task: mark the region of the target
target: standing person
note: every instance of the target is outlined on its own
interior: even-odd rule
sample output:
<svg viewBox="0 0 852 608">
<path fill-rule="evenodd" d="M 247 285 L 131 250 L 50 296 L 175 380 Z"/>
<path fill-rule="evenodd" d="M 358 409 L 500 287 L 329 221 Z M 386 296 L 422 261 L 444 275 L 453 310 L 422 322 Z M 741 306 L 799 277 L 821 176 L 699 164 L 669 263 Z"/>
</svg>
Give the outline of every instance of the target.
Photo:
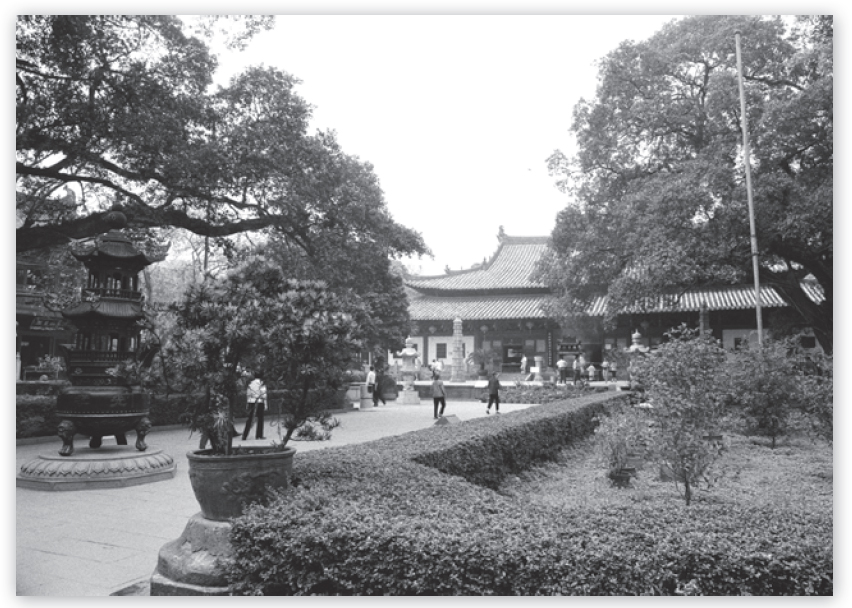
<svg viewBox="0 0 852 608">
<path fill-rule="evenodd" d="M 264 434 L 264 414 L 268 406 L 267 401 L 267 390 L 260 373 L 255 373 L 254 378 L 249 384 L 247 388 L 247 402 L 248 418 L 242 436 L 243 441 L 247 439 L 253 420 L 255 414 L 257 418 L 256 439 L 260 440 L 265 439 Z"/>
<path fill-rule="evenodd" d="M 525 377 L 526 376 L 527 358 L 525 354 L 522 357 L 520 364 L 520 371 L 521 375 Z"/>
<path fill-rule="evenodd" d="M 367 389 L 368 393 L 372 398 L 374 403 L 374 407 L 377 407 L 378 405 L 376 397 L 376 374 L 373 366 L 369 366 L 369 371 L 366 378 Z"/>
<path fill-rule="evenodd" d="M 594 381 L 595 379 L 596 372 L 596 368 L 594 364 L 590 364 L 588 367 L 588 375 L 589 381 L 590 383 Z"/>
<path fill-rule="evenodd" d="M 440 375 L 443 371 L 443 361 L 439 359 L 436 359 L 434 368 L 437 374 Z"/>
<path fill-rule="evenodd" d="M 580 366 L 580 360 L 579 355 L 575 355 L 573 363 L 574 381 L 574 385 L 577 386 L 581 379 L 582 370 Z"/>
<path fill-rule="evenodd" d="M 491 378 L 488 383 L 488 388 L 489 398 L 486 413 L 490 415 L 490 408 L 493 402 L 495 406 L 495 413 L 499 414 L 499 390 L 501 386 L 498 379 L 498 372 L 493 372 Z"/>
<path fill-rule="evenodd" d="M 603 381 L 605 382 L 609 382 L 609 376 L 610 378 L 609 371 L 610 365 L 609 361 L 605 360 L 604 360 L 602 364 L 602 371 Z"/>
<path fill-rule="evenodd" d="M 610 372 L 612 381 L 615 382 L 617 381 L 617 361 L 614 359 L 611 363 L 610 368 Z"/>
<path fill-rule="evenodd" d="M 564 360 L 564 355 L 560 355 L 558 361 L 556 365 L 558 370 L 559 377 L 559 381 L 562 385 L 567 383 L 567 378 L 568 362 Z"/>
<path fill-rule="evenodd" d="M 446 392 L 442 379 L 441 381 L 440 373 L 435 373 L 432 384 L 432 393 L 434 405 L 434 418 L 437 419 L 440 415 L 442 418 L 446 405 Z M 440 403 L 441 407 L 440 412 L 438 407 Z"/>
<path fill-rule="evenodd" d="M 378 407 L 379 400 L 381 400 L 383 405 L 386 405 L 386 401 L 384 399 L 381 394 L 381 388 L 382 384 L 381 379 L 382 375 L 380 370 L 375 375 L 375 384 L 373 392 L 373 399 L 374 407 Z"/>
</svg>

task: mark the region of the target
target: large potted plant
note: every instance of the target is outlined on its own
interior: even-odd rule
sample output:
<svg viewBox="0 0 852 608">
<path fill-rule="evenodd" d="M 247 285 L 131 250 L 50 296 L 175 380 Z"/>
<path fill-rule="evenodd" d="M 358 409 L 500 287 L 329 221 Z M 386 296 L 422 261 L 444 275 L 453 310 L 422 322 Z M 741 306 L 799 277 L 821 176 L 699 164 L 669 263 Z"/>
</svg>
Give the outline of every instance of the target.
<svg viewBox="0 0 852 608">
<path fill-rule="evenodd" d="M 166 368 L 178 373 L 184 391 L 198 395 L 185 419 L 211 446 L 188 453 L 191 483 L 205 518 L 222 522 L 241 514 L 245 504 L 263 499 L 270 489 L 287 487 L 292 471 L 292 461 L 296 450 L 288 445 L 291 440 L 324 438 L 337 422 L 327 413 L 337 399 L 353 354 L 359 347 L 357 312 L 346 301 L 329 291 L 324 283 L 287 279 L 279 267 L 255 258 L 218 280 L 210 280 L 189 289 L 181 302 L 174 306 L 176 330 L 165 350 Z M 234 412 L 244 404 L 247 371 L 261 374 L 271 396 L 270 413 L 278 430 L 278 438 L 265 446 L 234 446 Z"/>
<path fill-rule="evenodd" d="M 486 378 L 491 370 L 486 366 L 493 366 L 493 360 L 496 354 L 493 350 L 480 348 L 472 351 L 467 357 L 467 363 L 478 366 L 476 374 L 480 378 Z"/>
</svg>

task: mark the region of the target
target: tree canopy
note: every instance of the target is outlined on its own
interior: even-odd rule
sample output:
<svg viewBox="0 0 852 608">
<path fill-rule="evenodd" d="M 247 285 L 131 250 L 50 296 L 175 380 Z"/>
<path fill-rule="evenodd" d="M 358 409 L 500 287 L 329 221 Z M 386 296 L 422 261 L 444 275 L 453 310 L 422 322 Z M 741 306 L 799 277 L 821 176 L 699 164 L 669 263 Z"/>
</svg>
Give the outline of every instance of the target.
<svg viewBox="0 0 852 608">
<path fill-rule="evenodd" d="M 16 31 L 16 168 L 18 199 L 17 251 L 45 248 L 106 231 L 103 215 L 118 199 L 132 229 L 177 227 L 202 236 L 223 237 L 248 231 L 274 232 L 309 255 L 317 254 L 316 241 L 334 233 L 339 239 L 381 240 L 385 252 L 392 257 L 428 253 L 420 234 L 392 221 L 380 187 L 371 165 L 341 151 L 333 132 L 309 133 L 310 105 L 294 91 L 298 79 L 274 68 L 251 68 L 233 78 L 228 86 L 211 90 L 216 59 L 204 41 L 187 33 L 186 25 L 175 16 L 39 16 L 18 16 Z M 69 184 L 81 192 L 74 215 L 49 204 L 56 191 Z M 249 20 L 248 34 L 262 25 L 262 20 Z"/>
<path fill-rule="evenodd" d="M 761 283 L 774 286 L 799 316 L 801 324 L 811 326 L 824 350 L 832 351 L 833 259 L 833 25 L 831 16 L 800 17 L 794 20 L 751 16 L 695 16 L 672 22 L 645 42 L 626 41 L 601 61 L 596 97 L 575 106 L 572 128 L 579 148 L 573 159 L 558 151 L 548 161 L 552 173 L 561 177 L 561 186 L 573 199 L 558 215 L 549 252 L 540 263 L 537 276 L 554 290 L 553 311 L 563 314 L 581 313 L 594 296 L 607 294 L 610 317 L 627 307 L 641 305 L 642 298 L 708 284 L 752 281 L 750 242 L 734 32 L 740 31 L 752 164 Z M 826 299 L 813 303 L 801 286 L 805 278 L 816 280 Z"/>
</svg>

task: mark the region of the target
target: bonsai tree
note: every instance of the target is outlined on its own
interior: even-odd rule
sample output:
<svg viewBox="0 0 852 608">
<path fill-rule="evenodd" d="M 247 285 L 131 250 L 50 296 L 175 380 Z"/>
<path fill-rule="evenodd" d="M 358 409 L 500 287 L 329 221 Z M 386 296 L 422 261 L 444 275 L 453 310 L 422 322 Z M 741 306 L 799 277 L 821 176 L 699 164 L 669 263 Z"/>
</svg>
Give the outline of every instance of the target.
<svg viewBox="0 0 852 608">
<path fill-rule="evenodd" d="M 236 406 L 242 403 L 246 387 L 244 379 L 249 370 L 262 373 L 269 391 L 277 390 L 282 396 L 280 402 L 279 447 L 283 448 L 301 428 L 306 438 L 315 438 L 314 424 L 331 428 L 327 408 L 343 380 L 353 354 L 361 345 L 357 335 L 362 310 L 352 308 L 344 298 L 329 291 L 324 282 L 289 280 L 280 268 L 255 257 L 217 280 L 211 279 L 188 289 L 182 301 L 173 306 L 177 326 L 164 351 L 165 366 L 178 381 L 180 390 L 198 395 L 185 417 L 192 427 L 210 440 L 213 454 L 232 454 L 233 419 Z"/>
</svg>

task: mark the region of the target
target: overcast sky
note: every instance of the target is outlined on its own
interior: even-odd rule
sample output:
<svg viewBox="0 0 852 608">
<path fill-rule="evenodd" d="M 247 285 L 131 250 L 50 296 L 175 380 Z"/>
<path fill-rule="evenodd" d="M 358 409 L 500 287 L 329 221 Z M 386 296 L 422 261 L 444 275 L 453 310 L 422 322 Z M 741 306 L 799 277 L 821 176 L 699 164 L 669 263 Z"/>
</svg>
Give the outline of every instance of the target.
<svg viewBox="0 0 852 608">
<path fill-rule="evenodd" d="M 314 108 L 313 127 L 335 129 L 344 151 L 372 164 L 381 183 L 390 212 L 396 221 L 420 232 L 436 258 L 406 261 L 413 272 L 439 275 L 448 264 L 453 270 L 473 265 L 496 251 L 499 225 L 510 235 L 549 235 L 566 200 L 546 170 L 546 159 L 557 148 L 569 154 L 574 142 L 569 130 L 573 108 L 580 99 L 594 97 L 597 73 L 594 63 L 626 39 L 646 40 L 675 16 L 643 15 L 279 15 L 275 29 L 258 35 L 245 51 L 221 53 L 218 77 L 222 84 L 246 66 L 264 64 L 285 70 L 302 81 L 297 90 Z"/>
</svg>

